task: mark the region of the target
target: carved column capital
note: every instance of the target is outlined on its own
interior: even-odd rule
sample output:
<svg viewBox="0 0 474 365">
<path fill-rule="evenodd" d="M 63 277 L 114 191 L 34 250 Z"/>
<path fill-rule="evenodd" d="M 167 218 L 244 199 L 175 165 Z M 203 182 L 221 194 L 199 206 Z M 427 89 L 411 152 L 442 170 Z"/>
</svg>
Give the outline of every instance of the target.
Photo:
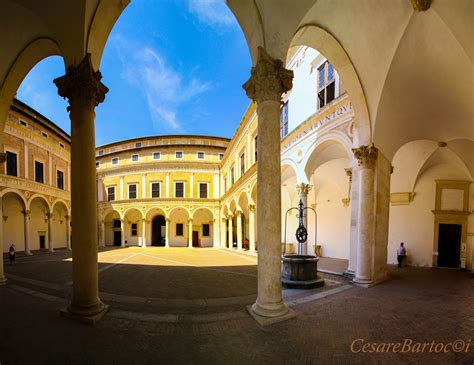
<svg viewBox="0 0 474 365">
<path fill-rule="evenodd" d="M 244 89 L 248 97 L 257 103 L 270 100 L 280 102 L 282 94 L 286 92 L 292 88 L 293 71 L 284 68 L 284 64 L 281 60 L 272 58 L 265 50 L 263 47 L 258 47 L 258 60 L 256 65 L 251 70 L 251 77 L 243 86 Z"/>
<path fill-rule="evenodd" d="M 370 168 L 374 167 L 376 161 L 378 157 L 378 150 L 373 143 L 367 146 L 363 145 L 358 148 L 356 148 L 352 149 L 355 157 L 358 161 L 358 165 L 361 166 Z"/>
<path fill-rule="evenodd" d="M 312 185 L 303 182 L 296 185 L 296 189 L 299 195 L 300 196 L 304 196 L 306 197 L 311 189 L 312 189 Z"/>
<path fill-rule="evenodd" d="M 94 71 L 91 60 L 91 55 L 88 53 L 78 65 L 72 65 L 68 67 L 64 76 L 54 79 L 54 83 L 58 88 L 58 94 L 64 98 L 68 99 L 70 105 L 77 100 L 89 100 L 95 106 L 104 101 L 105 95 L 109 89 L 100 81 L 102 78 L 100 71 Z"/>
<path fill-rule="evenodd" d="M 249 209 L 250 212 L 254 212 L 255 210 L 255 204 L 250 204 L 248 205 Z"/>
<path fill-rule="evenodd" d="M 27 217 L 29 217 L 31 213 L 31 211 L 29 210 L 22 210 L 22 214 Z"/>
<path fill-rule="evenodd" d="M 429 9 L 431 5 L 432 1 L 433 0 L 411 0 L 412 5 L 414 10 L 417 11 L 425 11 Z"/>
</svg>

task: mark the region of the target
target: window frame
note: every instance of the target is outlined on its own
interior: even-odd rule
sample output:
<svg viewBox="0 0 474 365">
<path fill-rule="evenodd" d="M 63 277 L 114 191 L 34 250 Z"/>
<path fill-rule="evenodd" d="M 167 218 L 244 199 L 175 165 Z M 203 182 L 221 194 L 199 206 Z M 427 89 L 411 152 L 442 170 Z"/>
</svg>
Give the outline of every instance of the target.
<svg viewBox="0 0 474 365">
<path fill-rule="evenodd" d="M 179 198 L 181 199 L 186 197 L 186 181 L 174 181 L 174 198 Z M 179 183 L 183 184 L 183 196 L 181 197 L 176 196 L 176 188 L 177 184 L 181 184 Z"/>
<path fill-rule="evenodd" d="M 100 168 L 100 161 L 96 161 L 96 169 Z"/>
<path fill-rule="evenodd" d="M 111 185 L 113 186 L 107 186 L 106 188 L 107 202 L 114 201 L 116 200 L 116 185 Z M 113 198 L 115 199 L 109 199 L 110 193 L 109 194 L 109 189 L 113 189 Z"/>
<path fill-rule="evenodd" d="M 211 236 L 210 231 L 211 233 L 210 228 L 210 224 L 208 223 L 203 223 L 202 226 L 202 233 L 201 231 L 202 237 L 209 237 Z M 204 231 L 204 230 L 204 226 L 207 226 L 207 236 Z"/>
<path fill-rule="evenodd" d="M 34 180 L 35 182 L 44 184 L 45 176 L 45 162 L 40 160 L 34 159 Z M 43 167 L 42 172 L 42 180 L 41 182 L 37 180 L 37 172 L 36 165 L 37 163 L 42 164 Z"/>
<path fill-rule="evenodd" d="M 111 165 L 114 166 L 119 165 L 119 157 L 115 157 L 111 159 Z M 114 163 L 114 160 L 116 160 L 116 163 Z"/>
<path fill-rule="evenodd" d="M 205 160 L 205 152 L 203 151 L 197 151 L 196 154 L 196 158 L 199 160 Z M 200 154 L 202 154 L 202 158 L 199 157 Z"/>
<path fill-rule="evenodd" d="M 138 224 L 136 223 L 131 223 L 130 232 L 131 236 L 134 237 L 138 236 Z M 134 227 L 135 225 L 135 229 Z M 135 230 L 135 234 L 134 232 Z"/>
<path fill-rule="evenodd" d="M 246 169 L 245 162 L 245 151 L 242 151 L 239 158 L 240 160 L 240 177 L 242 177 L 245 173 Z"/>
<path fill-rule="evenodd" d="M 139 156 L 141 155 L 137 154 L 132 154 L 130 159 L 132 163 L 136 163 L 139 162 Z M 136 162 L 133 158 L 136 156 L 137 160 L 136 158 Z"/>
<path fill-rule="evenodd" d="M 158 152 L 153 152 L 152 155 L 152 159 L 155 160 L 161 160 L 161 151 L 156 151 Z M 155 158 L 155 154 L 158 154 L 158 158 Z"/>
<path fill-rule="evenodd" d="M 184 223 L 178 223 L 178 221 L 175 225 L 175 236 L 178 237 L 184 237 Z M 178 234 L 178 225 L 181 226 L 181 234 Z"/>
<path fill-rule="evenodd" d="M 65 181 L 64 177 L 65 175 L 65 171 L 62 170 L 57 168 L 56 171 L 56 186 L 58 189 L 65 190 Z M 60 172 L 62 175 L 62 187 L 59 187 L 58 173 Z"/>
<path fill-rule="evenodd" d="M 18 157 L 19 155 L 18 151 L 15 151 L 11 149 L 5 149 L 6 158 L 5 163 L 5 175 L 19 177 L 19 161 Z M 8 159 L 7 154 L 9 153 L 15 155 L 16 159 L 16 163 L 15 170 L 16 168 L 16 173 L 15 175 L 11 174 L 8 173 Z"/>
<path fill-rule="evenodd" d="M 127 186 L 128 186 L 127 190 L 128 194 L 128 200 L 136 200 L 138 197 L 138 184 L 136 183 L 128 183 Z M 136 194 L 135 198 L 131 198 L 130 193 L 130 189 L 133 185 L 135 188 L 135 194 Z"/>
<path fill-rule="evenodd" d="M 135 148 L 142 148 L 142 143 L 140 142 L 136 142 L 135 144 Z"/>
<path fill-rule="evenodd" d="M 150 182 L 150 197 L 153 198 L 161 198 L 161 192 L 162 182 L 160 181 L 154 181 Z M 154 184 L 158 184 L 159 187 L 158 192 L 159 197 L 154 197 L 153 194 L 153 186 Z"/>
<path fill-rule="evenodd" d="M 224 158 L 224 153 L 219 153 L 218 156 L 219 161 L 222 161 Z"/>
<path fill-rule="evenodd" d="M 209 199 L 209 182 L 198 182 L 198 190 L 199 198 L 202 199 Z M 206 197 L 201 197 L 201 185 L 207 186 L 206 187 Z"/>
<path fill-rule="evenodd" d="M 175 151 L 175 159 L 178 160 L 182 160 L 184 157 L 184 152 L 182 151 Z M 177 154 L 180 153 L 181 155 L 181 157 L 178 157 Z"/>
</svg>

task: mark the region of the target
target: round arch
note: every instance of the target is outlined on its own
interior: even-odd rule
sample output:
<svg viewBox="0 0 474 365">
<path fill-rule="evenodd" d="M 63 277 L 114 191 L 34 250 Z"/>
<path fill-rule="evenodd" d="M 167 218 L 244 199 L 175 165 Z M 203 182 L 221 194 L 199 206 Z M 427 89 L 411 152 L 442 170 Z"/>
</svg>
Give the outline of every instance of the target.
<svg viewBox="0 0 474 365">
<path fill-rule="evenodd" d="M 27 209 L 30 210 L 31 206 L 35 200 L 38 200 L 43 201 L 46 206 L 48 210 L 47 213 L 50 213 L 52 210 L 51 204 L 49 202 L 43 195 L 39 194 L 35 194 L 31 196 L 28 201 Z"/>
<path fill-rule="evenodd" d="M 23 196 L 19 190 L 11 188 L 7 188 L 0 191 L 0 197 L 2 197 L 10 193 L 15 195 L 23 202 L 23 206 L 25 210 L 28 205 L 28 203 L 24 196 Z"/>
<path fill-rule="evenodd" d="M 24 214 L 26 207 L 26 201 L 19 191 L 9 188 L 0 191 L 0 195 L 2 198 L 2 207 L 3 231 L 3 235 L 1 238 L 3 243 L 2 252 L 8 252 L 9 246 L 14 243 L 16 251 L 25 251 L 24 230 L 25 219 Z"/>
</svg>

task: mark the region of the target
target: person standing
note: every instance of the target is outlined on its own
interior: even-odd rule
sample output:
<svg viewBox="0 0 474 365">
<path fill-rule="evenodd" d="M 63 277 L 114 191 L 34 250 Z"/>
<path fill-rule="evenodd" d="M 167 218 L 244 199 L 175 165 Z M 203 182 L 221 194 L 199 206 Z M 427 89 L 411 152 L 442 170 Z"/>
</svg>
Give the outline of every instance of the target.
<svg viewBox="0 0 474 365">
<path fill-rule="evenodd" d="M 402 241 L 400 245 L 397 250 L 398 267 L 401 267 L 406 255 L 406 249 L 403 242 Z"/>
<path fill-rule="evenodd" d="M 11 265 L 14 262 L 15 258 L 15 251 L 14 244 L 10 244 L 12 245 L 9 248 L 9 259 Z"/>
</svg>

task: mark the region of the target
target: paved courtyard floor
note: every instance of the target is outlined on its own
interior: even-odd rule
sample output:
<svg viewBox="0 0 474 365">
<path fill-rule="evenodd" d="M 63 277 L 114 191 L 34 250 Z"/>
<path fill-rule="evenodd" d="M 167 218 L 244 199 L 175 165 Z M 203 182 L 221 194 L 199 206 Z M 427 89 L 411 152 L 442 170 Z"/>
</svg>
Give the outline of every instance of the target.
<svg viewBox="0 0 474 365">
<path fill-rule="evenodd" d="M 35 363 L 96 363 L 107 364 L 111 363 L 250 364 L 474 364 L 474 274 L 455 270 L 403 268 L 390 267 L 390 280 L 370 289 L 356 287 L 343 277 L 321 273 L 326 280 L 326 287 L 312 291 L 284 290 L 284 299 L 297 313 L 297 318 L 265 327 L 260 326 L 246 313 L 245 306 L 255 301 L 257 286 L 256 258 L 248 255 L 213 249 L 124 248 L 103 250 L 99 254 L 100 286 L 101 298 L 112 306 L 110 311 L 96 326 L 88 326 L 59 316 L 59 310 L 65 306 L 71 293 L 71 253 L 63 249 L 51 254 L 38 254 L 31 257 L 19 257 L 14 265 L 5 264 L 8 285 L 0 288 L 0 364 Z M 424 352 L 362 352 L 363 343 L 383 344 L 404 341 L 416 351 L 415 343 L 428 343 Z M 451 351 L 435 353 L 438 343 L 454 343 L 443 348 Z"/>
</svg>

